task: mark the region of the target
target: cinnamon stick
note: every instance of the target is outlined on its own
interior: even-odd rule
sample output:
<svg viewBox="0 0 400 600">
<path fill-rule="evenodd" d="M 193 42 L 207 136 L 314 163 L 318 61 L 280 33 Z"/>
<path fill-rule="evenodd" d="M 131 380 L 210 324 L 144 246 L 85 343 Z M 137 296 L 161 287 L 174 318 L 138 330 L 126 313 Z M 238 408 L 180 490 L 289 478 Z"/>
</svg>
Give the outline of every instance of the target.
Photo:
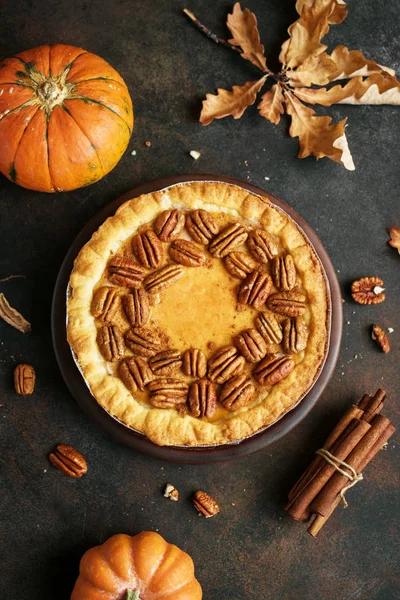
<svg viewBox="0 0 400 600">
<path fill-rule="evenodd" d="M 371 422 L 376 415 L 380 413 L 383 408 L 384 404 L 384 400 L 386 396 L 386 392 L 379 388 L 374 396 L 370 400 L 367 404 L 364 410 L 363 420 L 368 421 L 366 422 Z"/>
</svg>

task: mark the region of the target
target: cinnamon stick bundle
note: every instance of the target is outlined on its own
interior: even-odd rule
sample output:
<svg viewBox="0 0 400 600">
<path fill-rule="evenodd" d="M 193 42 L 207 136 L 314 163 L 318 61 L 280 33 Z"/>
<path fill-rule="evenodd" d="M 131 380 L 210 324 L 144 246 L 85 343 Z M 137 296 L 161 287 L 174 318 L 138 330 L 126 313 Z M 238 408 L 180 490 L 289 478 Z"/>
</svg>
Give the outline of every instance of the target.
<svg viewBox="0 0 400 600">
<path fill-rule="evenodd" d="M 361 472 L 393 434 L 395 429 L 388 419 L 380 414 L 384 406 L 386 394 L 384 390 L 379 389 L 372 398 L 366 393 L 357 405 L 353 406 L 347 410 L 323 445 L 322 455 L 318 455 L 290 491 L 288 496 L 289 500 L 285 508 L 295 520 L 308 521 L 313 517 L 313 521 L 307 531 L 315 537 L 344 497 L 347 488 L 353 486 L 361 477 Z"/>
</svg>

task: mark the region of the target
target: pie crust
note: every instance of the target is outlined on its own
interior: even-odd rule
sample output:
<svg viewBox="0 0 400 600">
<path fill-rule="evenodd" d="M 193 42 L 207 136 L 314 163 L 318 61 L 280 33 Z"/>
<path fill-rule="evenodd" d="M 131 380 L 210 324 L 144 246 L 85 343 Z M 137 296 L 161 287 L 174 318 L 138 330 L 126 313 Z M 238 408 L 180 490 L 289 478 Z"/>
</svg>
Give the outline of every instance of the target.
<svg viewBox="0 0 400 600">
<path fill-rule="evenodd" d="M 159 445 L 195 446 L 224 444 L 240 441 L 271 425 L 294 407 L 313 385 L 322 367 L 328 348 L 330 325 L 330 299 L 326 277 L 315 251 L 303 232 L 287 214 L 264 197 L 260 197 L 237 186 L 224 183 L 203 181 L 177 184 L 156 192 L 128 200 L 117 210 L 116 214 L 105 221 L 81 250 L 75 261 L 69 284 L 67 303 L 67 337 L 75 360 L 94 398 L 111 415 Z M 264 229 L 278 241 L 280 253 L 290 254 L 293 258 L 297 274 L 296 288 L 306 296 L 307 307 L 303 317 L 308 329 L 307 347 L 293 356 L 295 367 L 288 376 L 272 386 L 255 385 L 256 394 L 248 405 L 231 412 L 219 406 L 212 418 L 196 418 L 187 412 L 153 407 L 144 392 L 131 394 L 119 377 L 115 363 L 107 362 L 97 344 L 98 321 L 92 314 L 93 292 L 103 285 L 112 286 L 107 279 L 107 265 L 114 255 L 131 257 L 131 240 L 134 235 L 149 228 L 159 214 L 168 209 L 179 209 L 185 213 L 195 209 L 207 210 L 223 224 L 239 222 L 249 228 Z M 225 268 L 223 259 L 209 258 L 202 267 L 184 267 L 185 273 L 177 282 L 153 298 L 150 323 L 160 331 L 165 346 L 177 349 L 181 352 L 191 347 L 201 348 L 209 358 L 221 347 L 232 344 L 232 337 L 249 327 L 253 327 L 257 311 L 237 304 L 236 290 L 243 280 L 233 278 Z M 163 264 L 174 264 L 168 254 L 166 243 L 164 247 Z M 131 328 L 126 320 L 118 323 L 122 330 Z M 179 237 L 191 240 L 185 229 Z M 176 376 L 188 381 L 192 381 L 180 372 Z M 248 365 L 250 374 L 253 365 Z M 127 348 L 126 355 L 132 355 Z"/>
</svg>

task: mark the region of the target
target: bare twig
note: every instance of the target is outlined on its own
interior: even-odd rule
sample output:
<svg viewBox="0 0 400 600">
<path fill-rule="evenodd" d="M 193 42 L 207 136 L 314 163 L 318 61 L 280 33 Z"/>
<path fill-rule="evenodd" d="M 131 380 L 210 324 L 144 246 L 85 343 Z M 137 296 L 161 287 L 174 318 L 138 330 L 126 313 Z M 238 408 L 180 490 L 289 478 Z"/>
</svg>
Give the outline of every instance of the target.
<svg viewBox="0 0 400 600">
<path fill-rule="evenodd" d="M 196 27 L 210 39 L 216 43 L 224 46 L 240 54 L 243 52 L 240 47 L 232 45 L 226 40 L 221 38 L 212 32 L 198 20 L 194 14 L 186 8 L 182 11 L 190 18 L 190 20 L 194 23 Z"/>
<path fill-rule="evenodd" d="M 2 279 L 0 279 L 0 283 L 2 283 L 11 280 L 11 279 L 22 278 L 26 279 L 26 276 L 22 275 L 11 275 Z"/>
</svg>

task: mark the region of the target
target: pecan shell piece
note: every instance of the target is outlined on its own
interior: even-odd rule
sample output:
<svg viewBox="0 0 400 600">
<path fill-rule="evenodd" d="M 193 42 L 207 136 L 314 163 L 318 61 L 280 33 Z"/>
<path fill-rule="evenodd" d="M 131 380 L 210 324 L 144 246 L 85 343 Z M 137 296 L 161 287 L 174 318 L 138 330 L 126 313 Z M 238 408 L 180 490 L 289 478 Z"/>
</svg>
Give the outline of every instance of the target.
<svg viewBox="0 0 400 600">
<path fill-rule="evenodd" d="M 197 511 L 202 514 L 207 518 L 213 517 L 215 515 L 220 512 L 220 508 L 214 499 L 210 495 L 203 491 L 199 490 L 194 493 L 192 501 Z"/>
<path fill-rule="evenodd" d="M 206 379 L 201 379 L 191 384 L 189 390 L 188 400 L 190 412 L 194 417 L 203 418 L 212 417 L 216 409 L 217 397 L 216 389 L 214 384 Z"/>
<path fill-rule="evenodd" d="M 160 349 L 161 344 L 157 334 L 152 330 L 147 328 L 137 327 L 128 331 L 125 335 L 125 344 L 131 351 L 135 355 L 142 357 L 153 357 Z"/>
<path fill-rule="evenodd" d="M 157 294 L 174 283 L 184 275 L 184 270 L 182 266 L 178 265 L 167 265 L 148 275 L 146 278 L 144 283 L 146 291 L 151 294 Z"/>
<path fill-rule="evenodd" d="M 295 361 L 289 356 L 285 356 L 278 354 L 269 354 L 259 363 L 258 363 L 253 371 L 253 377 L 261 386 L 270 386 L 274 385 L 286 377 L 295 367 Z"/>
<path fill-rule="evenodd" d="M 254 258 L 262 263 L 267 264 L 272 258 L 278 254 L 279 249 L 278 245 L 273 236 L 263 229 L 256 229 L 251 232 L 248 237 L 247 244 L 250 252 Z"/>
<path fill-rule="evenodd" d="M 390 343 L 387 335 L 385 331 L 379 325 L 375 324 L 374 326 L 373 324 L 372 335 L 372 339 L 376 341 L 381 350 L 385 353 L 389 353 L 390 351 Z"/>
<path fill-rule="evenodd" d="M 14 371 L 14 385 L 16 393 L 23 396 L 30 395 L 34 392 L 35 382 L 36 377 L 34 368 L 30 365 L 24 364 L 19 364 Z"/>
<path fill-rule="evenodd" d="M 260 309 L 266 301 L 270 293 L 272 286 L 272 280 L 269 274 L 258 271 L 254 271 L 248 275 L 238 288 L 237 295 L 239 303 L 249 305 L 256 309 Z"/>
<path fill-rule="evenodd" d="M 206 255 L 202 247 L 195 243 L 184 239 L 177 239 L 171 243 L 169 250 L 169 254 L 174 261 L 188 267 L 198 267 L 205 263 L 206 259 Z"/>
<path fill-rule="evenodd" d="M 303 318 L 298 317 L 294 319 L 286 319 L 283 324 L 283 349 L 286 354 L 295 354 L 305 349 L 307 345 L 308 337 L 308 329 Z"/>
<path fill-rule="evenodd" d="M 384 284 L 383 280 L 377 277 L 364 277 L 353 282 L 351 288 L 353 301 L 363 305 L 371 305 L 378 304 L 384 301 L 386 296 L 383 292 L 384 290 L 383 286 Z"/>
<path fill-rule="evenodd" d="M 234 344 L 247 362 L 256 363 L 264 357 L 267 351 L 267 348 L 264 339 L 256 329 L 250 328 L 239 333 L 234 339 Z"/>
<path fill-rule="evenodd" d="M 232 378 L 223 385 L 219 400 L 223 407 L 228 410 L 233 411 L 237 410 L 242 407 L 248 405 L 255 393 L 255 388 L 251 380 L 244 374 Z"/>
<path fill-rule="evenodd" d="M 296 270 L 293 258 L 289 253 L 285 256 L 279 257 L 275 256 L 272 261 L 271 272 L 274 284 L 278 290 L 287 291 L 292 290 L 296 285 Z"/>
<path fill-rule="evenodd" d="M 206 246 L 214 236 L 218 233 L 219 229 L 217 223 L 210 213 L 202 209 L 198 209 L 190 212 L 186 216 L 186 228 L 193 240 Z"/>
<path fill-rule="evenodd" d="M 124 340 L 122 332 L 115 326 L 105 324 L 98 330 L 97 337 L 97 342 L 101 353 L 107 361 L 112 361 L 119 360 L 124 354 Z"/>
<path fill-rule="evenodd" d="M 159 239 L 163 242 L 169 242 L 177 238 L 183 229 L 185 224 L 185 217 L 181 210 L 171 209 L 162 212 L 156 219 L 154 223 L 154 229 Z"/>
<path fill-rule="evenodd" d="M 257 263 L 250 255 L 243 252 L 234 251 L 228 254 L 225 258 L 225 266 L 229 273 L 233 276 L 244 280 L 247 276 L 249 274 L 257 268 Z"/>
<path fill-rule="evenodd" d="M 264 311 L 259 313 L 256 318 L 255 323 L 257 329 L 264 339 L 267 344 L 280 344 L 283 338 L 283 333 L 280 325 L 273 314 L 269 312 Z"/>
<path fill-rule="evenodd" d="M 209 252 L 216 258 L 222 258 L 226 256 L 236 248 L 245 242 L 248 236 L 246 229 L 239 223 L 234 223 L 224 228 L 212 241 L 209 246 Z"/>
<path fill-rule="evenodd" d="M 120 306 L 121 300 L 116 288 L 104 286 L 97 289 L 94 293 L 91 306 L 91 312 L 94 317 L 98 318 L 103 322 L 112 322 L 118 312 Z"/>
<path fill-rule="evenodd" d="M 182 359 L 179 351 L 175 350 L 167 350 L 156 353 L 157 354 L 149 359 L 149 365 L 151 369 L 155 375 L 170 375 L 181 368 L 182 364 Z"/>
<path fill-rule="evenodd" d="M 280 292 L 272 294 L 267 301 L 267 307 L 272 311 L 276 313 L 290 317 L 296 317 L 304 314 L 306 307 L 306 298 L 302 293 L 292 290 L 294 291 Z"/>
<path fill-rule="evenodd" d="M 71 446 L 69 445 L 61 444 L 57 446 L 55 451 L 49 454 L 49 459 L 53 466 L 72 478 L 81 478 L 87 471 L 87 464 L 82 454 Z"/>
<path fill-rule="evenodd" d="M 150 307 L 148 295 L 144 288 L 133 289 L 131 293 L 122 297 L 122 305 L 126 317 L 132 327 L 140 327 L 144 326 L 148 323 L 150 316 Z"/>
<path fill-rule="evenodd" d="M 206 356 L 202 350 L 196 348 L 192 348 L 185 351 L 183 355 L 183 361 L 182 370 L 185 375 L 189 377 L 202 378 L 206 376 L 207 370 L 207 360 Z"/>
<path fill-rule="evenodd" d="M 126 257 L 113 257 L 108 264 L 108 279 L 116 285 L 136 288 L 140 287 L 145 275 L 144 269 L 134 260 Z"/>
<path fill-rule="evenodd" d="M 228 346 L 217 351 L 208 361 L 208 377 L 211 381 L 219 384 L 223 383 L 232 377 L 243 372 L 245 365 L 245 358 L 239 355 L 237 349 L 233 346 Z"/>
<path fill-rule="evenodd" d="M 174 408 L 187 402 L 188 388 L 188 384 L 180 379 L 165 377 L 155 379 L 149 383 L 148 388 L 150 392 L 150 402 L 154 407 L 163 409 Z"/>
<path fill-rule="evenodd" d="M 137 259 L 142 266 L 148 269 L 156 268 L 161 264 L 163 257 L 163 250 L 161 242 L 153 230 L 149 229 L 133 237 L 132 242 L 132 250 Z"/>
<path fill-rule="evenodd" d="M 140 357 L 130 357 L 121 362 L 119 366 L 119 375 L 123 383 L 132 394 L 138 391 L 138 390 L 143 391 L 145 387 L 153 378 L 152 371 L 144 359 Z"/>
</svg>

